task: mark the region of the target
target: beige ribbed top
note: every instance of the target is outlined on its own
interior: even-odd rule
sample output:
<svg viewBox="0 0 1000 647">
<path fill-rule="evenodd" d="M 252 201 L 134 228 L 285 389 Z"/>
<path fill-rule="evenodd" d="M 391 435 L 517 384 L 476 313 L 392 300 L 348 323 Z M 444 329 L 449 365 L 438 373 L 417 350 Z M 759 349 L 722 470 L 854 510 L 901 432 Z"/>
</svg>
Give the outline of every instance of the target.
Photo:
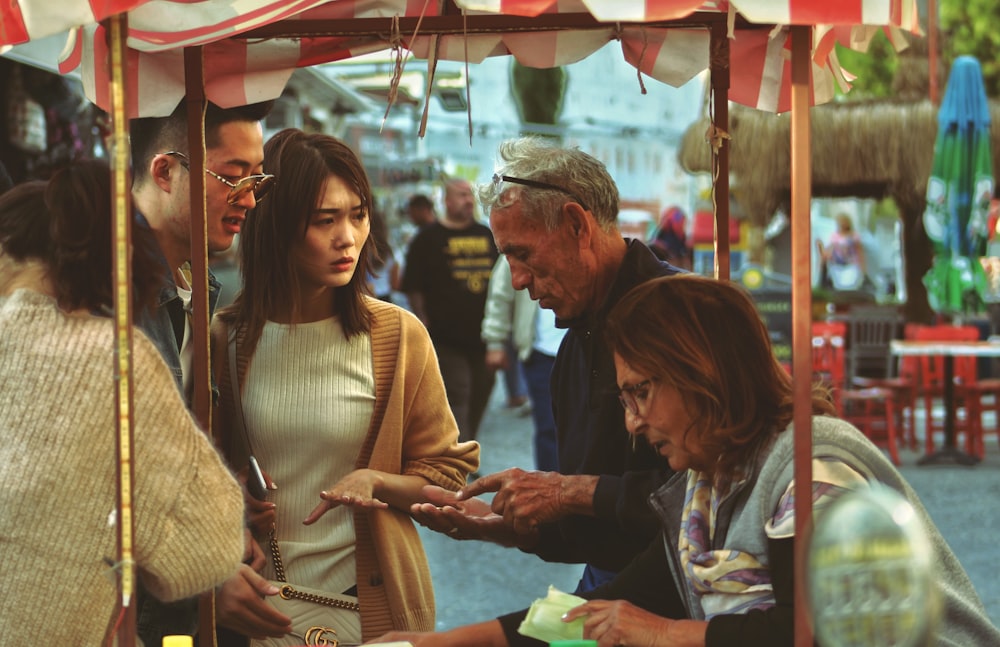
<svg viewBox="0 0 1000 647">
<path fill-rule="evenodd" d="M 372 314 L 371 357 L 375 382 L 375 399 L 371 422 L 354 466 L 396 474 L 419 474 L 430 483 L 454 490 L 465 484 L 466 475 L 478 467 L 479 447 L 475 442 L 458 443 L 458 428 L 449 408 L 434 349 L 422 324 L 410 313 L 394 305 L 369 298 L 365 301 Z M 391 509 L 354 509 L 355 557 L 363 637 L 369 641 L 391 630 L 430 631 L 434 629 L 434 604 L 429 571 L 420 538 L 407 512 Z M 219 370 L 220 404 L 215 417 L 220 442 L 234 460 L 232 464 L 243 466 L 246 459 L 236 429 L 228 362 L 229 330 L 217 316 L 212 331 L 214 362 Z M 249 359 L 241 344 L 237 359 L 237 373 L 240 377 L 258 358 Z M 312 451 L 316 461 L 327 460 L 324 455 Z"/>
<path fill-rule="evenodd" d="M 291 326 L 267 321 L 245 379 L 243 399 L 246 424 L 255 455 L 278 487 L 268 498 L 277 505 L 276 532 L 288 581 L 332 592 L 341 592 L 355 585 L 353 510 L 349 507 L 337 507 L 327 512 L 317 523 L 306 527 L 301 522 L 321 500 L 319 494 L 353 471 L 361 446 L 370 426 L 375 397 L 370 335 L 364 334 L 347 339 L 337 318 Z M 269 563 L 265 576 L 275 579 Z"/>
</svg>

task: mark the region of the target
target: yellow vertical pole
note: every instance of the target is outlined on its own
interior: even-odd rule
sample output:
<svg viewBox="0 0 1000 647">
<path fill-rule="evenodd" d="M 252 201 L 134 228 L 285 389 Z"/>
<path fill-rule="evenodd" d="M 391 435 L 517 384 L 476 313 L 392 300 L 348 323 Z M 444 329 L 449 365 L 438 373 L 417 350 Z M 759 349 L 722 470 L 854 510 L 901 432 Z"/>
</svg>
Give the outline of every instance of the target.
<svg viewBox="0 0 1000 647">
<path fill-rule="evenodd" d="M 121 614 L 118 629 L 118 646 L 131 647 L 135 644 L 135 587 L 133 511 L 133 380 L 131 359 L 133 341 L 131 287 L 131 233 L 132 219 L 130 189 L 129 139 L 126 106 L 126 59 L 127 15 L 119 14 L 108 19 L 106 26 L 109 37 L 111 117 L 113 126 L 111 151 L 112 157 L 112 194 L 113 198 L 112 231 L 115 341 L 114 354 L 117 407 L 118 511 L 117 521 L 119 549 L 118 556 Z"/>
</svg>

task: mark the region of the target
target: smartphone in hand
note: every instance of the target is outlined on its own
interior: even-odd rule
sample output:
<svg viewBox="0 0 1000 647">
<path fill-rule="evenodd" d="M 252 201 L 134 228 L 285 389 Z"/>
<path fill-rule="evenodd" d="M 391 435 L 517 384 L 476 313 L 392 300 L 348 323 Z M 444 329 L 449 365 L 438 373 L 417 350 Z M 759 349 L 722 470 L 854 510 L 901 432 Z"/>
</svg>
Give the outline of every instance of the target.
<svg viewBox="0 0 1000 647">
<path fill-rule="evenodd" d="M 255 457 L 251 455 L 249 459 L 249 466 L 247 476 L 247 487 L 248 491 L 254 498 L 262 501 L 266 500 L 268 489 L 266 480 L 260 467 Z"/>
</svg>

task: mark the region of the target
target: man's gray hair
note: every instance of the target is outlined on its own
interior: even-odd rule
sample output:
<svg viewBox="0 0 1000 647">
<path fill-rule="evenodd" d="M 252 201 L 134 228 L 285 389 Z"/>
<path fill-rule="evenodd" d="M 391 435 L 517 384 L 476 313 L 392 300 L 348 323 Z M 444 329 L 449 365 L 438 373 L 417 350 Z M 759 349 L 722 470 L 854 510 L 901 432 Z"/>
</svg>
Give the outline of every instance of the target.
<svg viewBox="0 0 1000 647">
<path fill-rule="evenodd" d="M 602 162 L 576 148 L 561 147 L 550 140 L 537 137 L 524 137 L 503 142 L 499 148 L 499 155 L 504 164 L 496 173 L 493 182 L 478 187 L 478 196 L 486 214 L 493 209 L 505 209 L 520 200 L 524 218 L 536 219 L 543 222 L 549 231 L 557 226 L 561 205 L 570 200 L 576 201 L 591 212 L 602 230 L 611 231 L 616 228 L 619 208 L 619 194 L 617 186 Z M 554 188 L 544 188 L 499 180 L 503 176 L 550 185 Z"/>
</svg>

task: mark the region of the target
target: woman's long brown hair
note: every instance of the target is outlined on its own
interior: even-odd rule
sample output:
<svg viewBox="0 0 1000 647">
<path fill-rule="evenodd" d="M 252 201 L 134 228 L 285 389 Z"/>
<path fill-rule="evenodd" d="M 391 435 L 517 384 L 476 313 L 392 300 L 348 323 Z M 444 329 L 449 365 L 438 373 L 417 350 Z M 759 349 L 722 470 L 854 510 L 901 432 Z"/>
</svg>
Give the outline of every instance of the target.
<svg viewBox="0 0 1000 647">
<path fill-rule="evenodd" d="M 748 293 L 735 284 L 690 274 L 682 274 L 650 280 L 634 288 L 614 307 L 607 322 L 606 335 L 611 349 L 638 371 L 678 390 L 694 423 L 689 433 L 699 438 L 701 459 L 714 467 L 716 474 L 734 476 L 772 436 L 788 427 L 793 417 L 793 391 L 791 377 L 773 354 L 767 329 Z M 834 414 L 827 390 L 818 385 L 813 390 L 812 407 L 815 414 Z"/>
<path fill-rule="evenodd" d="M 255 209 L 249 212 L 240 237 L 239 248 L 244 284 L 233 304 L 220 311 L 218 315 L 231 329 L 245 328 L 246 350 L 252 354 L 266 321 L 279 312 L 298 312 L 299 281 L 295 266 L 296 248 L 305 236 L 311 218 L 322 196 L 326 180 L 332 175 L 339 177 L 360 196 L 366 216 L 372 213 L 372 195 L 369 180 L 357 155 L 343 142 L 329 135 L 309 134 L 297 129 L 285 129 L 270 138 L 264 147 L 264 169 L 277 177 L 275 187 Z M 366 281 L 374 244 L 369 237 L 362 250 L 354 275 L 349 283 L 335 290 L 334 308 L 347 337 L 370 330 L 370 313 L 363 300 L 368 291 Z"/>
</svg>

